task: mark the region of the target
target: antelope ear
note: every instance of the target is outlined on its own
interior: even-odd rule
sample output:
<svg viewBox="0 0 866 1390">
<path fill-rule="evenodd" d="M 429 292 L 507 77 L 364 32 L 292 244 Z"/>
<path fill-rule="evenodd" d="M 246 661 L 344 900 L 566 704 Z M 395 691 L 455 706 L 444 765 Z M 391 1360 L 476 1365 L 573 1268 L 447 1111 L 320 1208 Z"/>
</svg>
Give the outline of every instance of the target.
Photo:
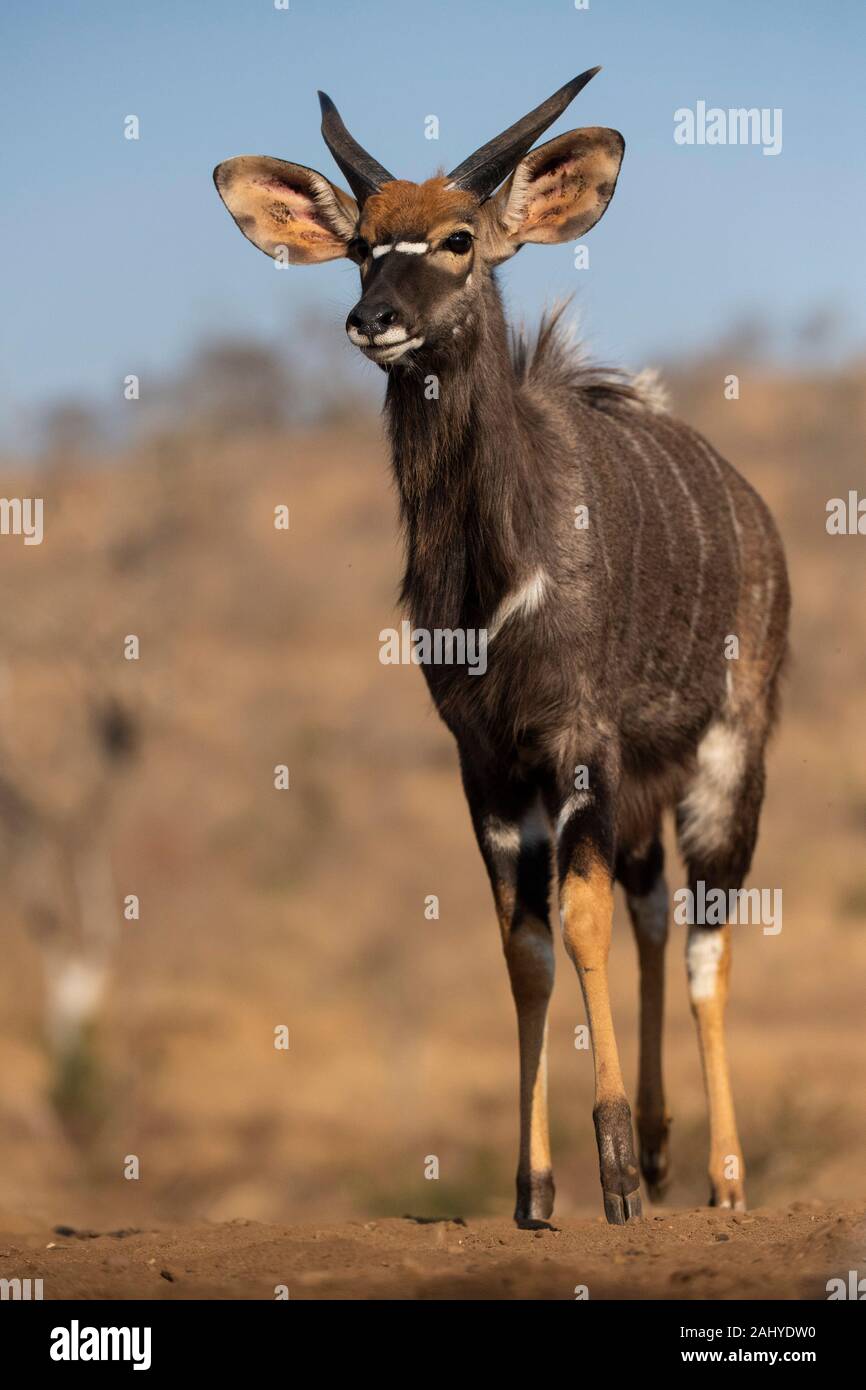
<svg viewBox="0 0 866 1390">
<path fill-rule="evenodd" d="M 490 259 L 501 261 L 513 254 L 525 243 L 561 243 L 583 235 L 601 218 L 613 194 L 625 147 L 623 137 L 615 130 L 604 128 L 585 128 L 568 132 L 531 151 L 520 163 L 506 184 L 485 204 L 486 246 Z"/>
<path fill-rule="evenodd" d="M 214 171 L 214 180 L 221 198 L 242 232 L 253 244 L 273 258 L 281 258 L 292 264 L 318 263 L 346 255 L 348 244 L 356 234 L 358 207 L 354 199 L 314 170 L 271 157 L 241 156 L 222 162 Z"/>
</svg>

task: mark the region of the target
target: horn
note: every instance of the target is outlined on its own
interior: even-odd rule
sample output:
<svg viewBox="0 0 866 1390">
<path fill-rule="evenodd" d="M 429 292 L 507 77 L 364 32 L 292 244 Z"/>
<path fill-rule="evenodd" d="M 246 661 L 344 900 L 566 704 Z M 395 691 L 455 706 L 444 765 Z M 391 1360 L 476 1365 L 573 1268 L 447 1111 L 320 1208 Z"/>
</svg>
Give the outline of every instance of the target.
<svg viewBox="0 0 866 1390">
<path fill-rule="evenodd" d="M 394 177 L 356 142 L 347 130 L 332 100 L 325 93 L 318 91 L 322 114 L 321 132 L 326 143 L 356 197 L 361 204 L 385 182 L 392 181 Z"/>
<path fill-rule="evenodd" d="M 543 103 L 502 133 L 477 150 L 453 170 L 449 176 L 450 185 L 469 191 L 483 201 L 494 191 L 532 146 L 538 138 L 562 113 L 581 90 L 602 68 L 593 67 L 563 86 Z"/>
</svg>

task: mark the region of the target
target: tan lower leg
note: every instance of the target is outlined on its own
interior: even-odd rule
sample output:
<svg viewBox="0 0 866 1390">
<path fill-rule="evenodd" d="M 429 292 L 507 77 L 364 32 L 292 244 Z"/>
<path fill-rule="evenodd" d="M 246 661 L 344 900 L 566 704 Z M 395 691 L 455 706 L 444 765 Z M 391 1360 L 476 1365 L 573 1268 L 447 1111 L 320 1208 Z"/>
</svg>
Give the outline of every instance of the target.
<svg viewBox="0 0 866 1390">
<path fill-rule="evenodd" d="M 709 1172 L 711 1205 L 744 1209 L 745 1201 L 743 1158 L 737 1131 L 724 1032 L 724 1013 L 727 1000 L 731 950 L 730 927 L 689 927 L 687 947 L 687 962 L 691 1008 L 696 1021 L 709 1114 L 710 1140 Z"/>
<path fill-rule="evenodd" d="M 571 872 L 565 880 L 561 893 L 562 925 L 565 947 L 577 970 L 585 1000 L 592 1039 L 595 1064 L 596 1102 L 625 1095 L 610 1007 L 607 974 L 613 907 L 612 883 L 608 872 L 598 863 L 586 877 Z"/>
<path fill-rule="evenodd" d="M 561 887 L 561 912 L 565 946 L 578 971 L 586 1007 L 593 1048 L 595 1072 L 595 1119 L 607 1219 L 618 1224 L 639 1213 L 638 1178 L 633 1148 L 630 1111 L 626 1099 L 610 1005 L 607 969 L 612 924 L 613 902 L 611 875 L 599 860 L 584 874 L 569 872 Z"/>
</svg>

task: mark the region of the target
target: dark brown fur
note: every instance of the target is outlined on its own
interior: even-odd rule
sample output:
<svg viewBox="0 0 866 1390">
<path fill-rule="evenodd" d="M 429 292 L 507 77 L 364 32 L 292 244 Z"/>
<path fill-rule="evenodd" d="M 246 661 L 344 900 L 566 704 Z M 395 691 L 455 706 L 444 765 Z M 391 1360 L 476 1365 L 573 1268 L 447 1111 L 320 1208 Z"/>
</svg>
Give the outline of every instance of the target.
<svg viewBox="0 0 866 1390">
<path fill-rule="evenodd" d="M 556 314 L 544 321 L 533 345 L 519 336 L 510 351 L 495 277 L 490 272 L 459 348 L 427 349 L 413 365 L 389 372 L 386 410 L 407 548 L 402 597 L 417 628 L 486 628 L 503 599 L 539 568 L 550 578 L 543 601 L 533 613 L 508 619 L 489 644 L 487 673 L 479 679 L 460 667 L 428 665 L 423 670 L 437 708 L 457 740 L 469 809 L 497 900 L 507 907 L 504 941 L 519 1018 L 527 1008 L 512 950 L 526 922 L 548 922 L 549 849 L 523 842 L 517 857 L 490 838 L 490 823 L 520 827 L 540 797 L 553 824 L 568 808 L 577 767 L 587 768 L 589 794 L 552 839 L 560 893 L 570 873 L 589 875 L 600 860 L 638 901 L 654 891 L 664 869 L 658 832 L 663 811 L 674 807 L 691 887 L 738 888 L 750 866 L 764 788 L 764 749 L 776 711 L 779 676 L 785 659 L 789 595 L 782 547 L 770 515 L 752 488 L 692 430 L 653 407 L 626 377 L 584 365 L 564 341 Z M 640 1214 L 628 1103 L 621 1094 L 595 1108 L 605 1210 L 609 1222 L 627 1222 Z M 699 745 L 714 727 L 744 751 L 730 797 L 693 818 L 689 797 L 702 797 Z M 668 1122 L 661 1095 L 650 1081 L 650 1099 L 639 1113 L 640 1165 L 652 1195 L 665 1190 Z M 651 1076 L 661 1023 L 661 948 L 640 941 L 647 1050 L 641 1057 Z M 517 1175 L 517 1220 L 546 1218 L 552 1210 L 553 1181 L 548 1169 L 527 1169 L 523 1158 Z M 729 1199 L 711 1162 L 712 1201 L 741 1201 L 741 1180 Z M 422 387 L 432 372 L 438 379 L 438 402 L 427 400 Z M 590 526 L 576 531 L 574 508 L 587 506 Z M 725 651 L 731 636 L 740 642 L 737 660 Z"/>
<path fill-rule="evenodd" d="M 574 764 L 603 764 L 610 786 L 626 796 L 617 816 L 632 842 L 649 833 L 662 805 L 673 802 L 689 770 L 700 735 L 725 705 L 727 672 L 734 669 L 739 717 L 754 722 L 756 754 L 771 721 L 778 672 L 784 655 L 788 593 L 781 547 L 770 516 L 753 490 L 689 428 L 650 408 L 626 378 L 586 366 L 564 345 L 557 315 L 544 322 L 533 346 L 520 338 L 510 354 L 499 296 L 490 276 L 475 329 L 458 355 L 389 374 L 386 407 L 408 553 L 402 592 L 413 622 L 420 627 L 485 628 L 502 598 L 539 565 L 552 576 L 548 598 L 530 618 L 510 620 L 490 644 L 487 675 L 477 680 L 453 665 L 424 668 L 437 707 L 473 764 L 491 763 L 502 778 L 547 785 L 554 803 L 571 785 Z M 430 369 L 439 373 L 439 400 L 425 400 L 423 378 Z M 726 635 L 740 637 L 740 664 L 725 660 Z M 769 610 L 751 594 L 769 576 L 773 584 Z M 575 506 L 589 507 L 589 529 L 574 530 Z"/>
</svg>

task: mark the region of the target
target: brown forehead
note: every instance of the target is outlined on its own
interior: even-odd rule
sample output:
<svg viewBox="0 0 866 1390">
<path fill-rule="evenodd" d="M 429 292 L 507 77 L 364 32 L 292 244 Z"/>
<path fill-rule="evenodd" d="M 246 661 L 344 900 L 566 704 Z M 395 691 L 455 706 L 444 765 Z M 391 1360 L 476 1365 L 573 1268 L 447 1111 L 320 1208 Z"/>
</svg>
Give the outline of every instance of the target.
<svg viewBox="0 0 866 1390">
<path fill-rule="evenodd" d="M 445 176 L 438 176 L 419 184 L 402 180 L 389 181 L 365 203 L 361 220 L 360 232 L 373 245 L 384 236 L 416 235 L 424 237 L 439 224 L 469 219 L 477 209 L 477 199 L 461 190 L 449 189 Z"/>
</svg>

